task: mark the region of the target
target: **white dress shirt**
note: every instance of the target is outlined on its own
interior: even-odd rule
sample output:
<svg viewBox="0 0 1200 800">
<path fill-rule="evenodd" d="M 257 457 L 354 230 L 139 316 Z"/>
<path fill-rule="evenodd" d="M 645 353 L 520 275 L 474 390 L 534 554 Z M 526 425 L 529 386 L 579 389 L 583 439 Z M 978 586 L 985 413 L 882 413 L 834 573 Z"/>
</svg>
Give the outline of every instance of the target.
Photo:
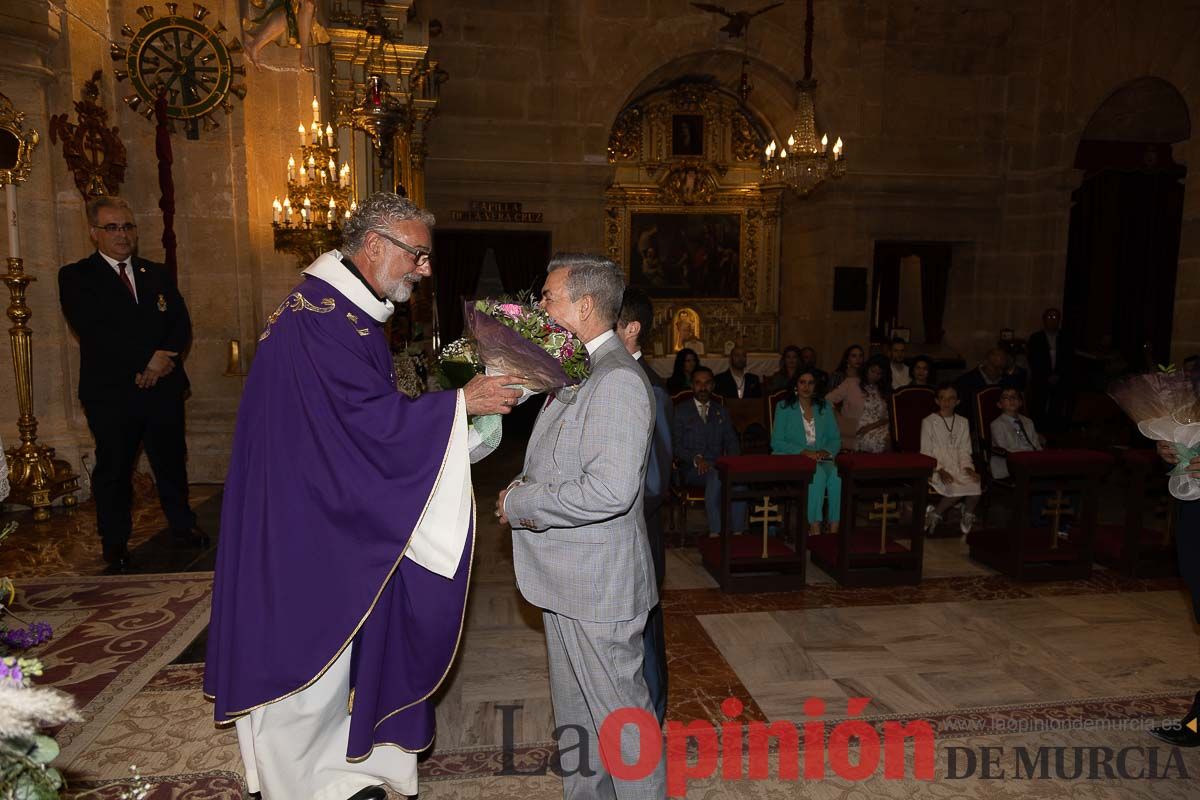
<svg viewBox="0 0 1200 800">
<path fill-rule="evenodd" d="M 103 252 L 97 251 L 105 261 L 109 264 L 120 279 L 122 271 L 120 264 L 124 264 L 124 268 L 128 277 L 130 284 L 133 288 L 133 295 L 136 303 L 138 299 L 137 294 L 137 286 L 136 281 L 133 276 L 132 257 L 125 261 L 119 261 L 112 258 Z"/>
</svg>

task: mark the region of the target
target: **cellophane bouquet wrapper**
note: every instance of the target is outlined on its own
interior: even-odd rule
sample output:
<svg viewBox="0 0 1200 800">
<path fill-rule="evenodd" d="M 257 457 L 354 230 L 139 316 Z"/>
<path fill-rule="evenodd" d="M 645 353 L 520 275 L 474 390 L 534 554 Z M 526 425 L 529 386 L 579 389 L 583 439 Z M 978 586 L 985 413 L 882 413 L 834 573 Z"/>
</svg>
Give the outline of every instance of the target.
<svg viewBox="0 0 1200 800">
<path fill-rule="evenodd" d="M 1179 461 L 1168 477 L 1168 491 L 1176 498 L 1182 500 L 1200 500 L 1200 480 L 1186 473 L 1189 462 L 1200 453 L 1200 395 L 1194 382 L 1184 373 L 1176 371 L 1162 371 L 1130 376 L 1114 382 L 1107 392 L 1137 426 L 1140 433 L 1151 440 L 1172 442 Z"/>
</svg>

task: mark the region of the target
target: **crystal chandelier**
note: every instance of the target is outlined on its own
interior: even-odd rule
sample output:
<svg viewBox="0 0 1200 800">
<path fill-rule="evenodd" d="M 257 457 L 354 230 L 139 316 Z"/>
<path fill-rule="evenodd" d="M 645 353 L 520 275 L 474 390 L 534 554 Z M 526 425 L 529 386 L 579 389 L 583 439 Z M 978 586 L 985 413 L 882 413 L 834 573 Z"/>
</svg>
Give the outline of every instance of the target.
<svg viewBox="0 0 1200 800">
<path fill-rule="evenodd" d="M 293 253 L 303 267 L 322 253 L 339 246 L 341 242 L 341 224 L 357 208 L 352 196 L 350 165 L 338 161 L 339 152 L 333 127 L 328 123 L 322 129 L 318 99 L 314 97 L 312 104 L 313 120 L 309 128 L 299 124 L 300 158 L 298 164 L 294 154 L 289 155 L 287 167 L 287 189 L 282 202 L 276 197 L 273 203 L 274 246 L 277 251 Z"/>
<path fill-rule="evenodd" d="M 813 1 L 808 0 L 807 7 L 804 65 L 805 77 L 796 83 L 797 101 L 795 121 L 784 147 L 773 140 L 765 149 L 761 175 L 764 183 L 784 184 L 801 196 L 807 195 L 828 178 L 841 178 L 845 173 L 844 148 L 842 140 L 839 136 L 830 151 L 827 133 L 818 138 L 815 115 L 815 96 L 816 82 L 812 76 Z"/>
<path fill-rule="evenodd" d="M 815 121 L 814 98 L 815 80 L 798 81 L 798 99 L 794 126 L 784 146 L 779 146 L 773 139 L 767 147 L 761 175 L 764 183 L 783 183 L 801 196 L 807 195 L 828 178 L 841 178 L 845 173 L 844 147 L 840 136 L 830 151 L 827 133 L 818 140 Z"/>
</svg>

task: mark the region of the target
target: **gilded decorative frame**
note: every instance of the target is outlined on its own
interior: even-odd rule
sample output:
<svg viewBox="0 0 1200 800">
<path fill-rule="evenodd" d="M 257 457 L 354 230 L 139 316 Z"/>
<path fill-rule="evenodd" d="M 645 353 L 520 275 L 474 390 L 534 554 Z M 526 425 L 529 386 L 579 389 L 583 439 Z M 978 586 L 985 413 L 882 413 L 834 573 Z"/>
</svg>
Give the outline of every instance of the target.
<svg viewBox="0 0 1200 800">
<path fill-rule="evenodd" d="M 29 175 L 32 165 L 32 153 L 39 141 L 39 134 L 34 130 L 24 131 L 22 126 L 25 116 L 24 112 L 17 111 L 8 97 L 0 93 L 0 160 L 0 185 L 23 183 Z"/>
<path fill-rule="evenodd" d="M 613 183 L 606 193 L 605 244 L 608 257 L 623 266 L 630 277 L 633 247 L 631 221 L 633 214 L 734 214 L 740 217 L 738 298 L 688 297 L 657 298 L 655 334 L 666 353 L 674 350 L 665 322 L 681 307 L 695 308 L 702 316 L 705 347 L 713 352 L 722 352 L 727 341 L 741 342 L 754 351 L 778 349 L 779 226 L 781 189 L 760 185 L 759 149 L 768 133 L 756 114 L 733 94 L 715 83 L 685 82 L 657 89 L 631 102 L 619 113 L 610 134 L 609 161 L 616 166 Z M 673 155 L 672 151 L 672 121 L 679 114 L 704 116 L 702 155 Z"/>
</svg>

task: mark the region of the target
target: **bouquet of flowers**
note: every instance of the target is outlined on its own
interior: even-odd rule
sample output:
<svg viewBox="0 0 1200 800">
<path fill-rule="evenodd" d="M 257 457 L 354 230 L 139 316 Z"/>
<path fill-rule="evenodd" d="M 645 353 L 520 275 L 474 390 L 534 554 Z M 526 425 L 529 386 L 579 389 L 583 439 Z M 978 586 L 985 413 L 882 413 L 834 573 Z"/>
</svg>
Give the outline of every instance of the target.
<svg viewBox="0 0 1200 800">
<path fill-rule="evenodd" d="M 1171 471 L 1168 486 L 1170 493 L 1180 500 L 1200 499 L 1200 481 L 1186 473 L 1188 463 L 1200 453 L 1200 394 L 1196 385 L 1183 373 L 1168 368 L 1158 372 L 1135 375 L 1117 381 L 1109 387 L 1108 393 L 1135 423 L 1142 434 L 1151 440 L 1171 442 L 1179 459 L 1178 465 Z"/>
<path fill-rule="evenodd" d="M 573 402 L 573 393 L 561 390 L 577 387 L 589 374 L 590 364 L 584 344 L 575 336 L 553 320 L 527 296 L 520 298 L 488 298 L 465 303 L 464 318 L 467 336 L 449 344 L 443 349 L 439 365 L 443 384 L 448 388 L 460 388 L 478 373 L 521 376 L 522 402 L 532 395 L 552 391 L 564 402 Z M 476 437 L 482 439 L 482 448 L 472 447 L 472 463 L 499 446 L 501 428 L 499 414 L 472 419 L 472 428 Z"/>
</svg>

